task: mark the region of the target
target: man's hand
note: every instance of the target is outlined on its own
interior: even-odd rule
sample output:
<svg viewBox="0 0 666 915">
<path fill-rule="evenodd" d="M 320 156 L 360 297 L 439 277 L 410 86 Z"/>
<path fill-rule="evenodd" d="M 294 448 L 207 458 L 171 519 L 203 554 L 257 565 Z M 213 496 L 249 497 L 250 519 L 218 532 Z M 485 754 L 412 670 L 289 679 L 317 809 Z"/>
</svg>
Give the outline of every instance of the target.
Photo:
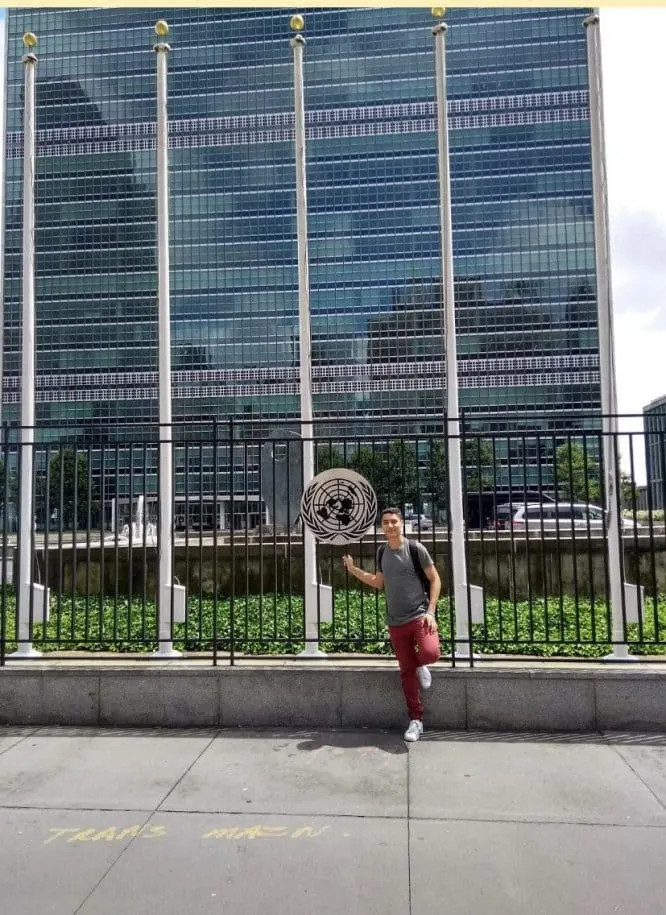
<svg viewBox="0 0 666 915">
<path fill-rule="evenodd" d="M 352 572 L 354 565 L 353 558 L 347 554 L 342 556 L 342 562 L 347 572 Z"/>
<path fill-rule="evenodd" d="M 433 633 L 438 630 L 438 626 L 437 621 L 434 615 L 430 611 L 425 614 L 424 620 L 424 626 L 425 630 L 429 633 Z"/>
</svg>

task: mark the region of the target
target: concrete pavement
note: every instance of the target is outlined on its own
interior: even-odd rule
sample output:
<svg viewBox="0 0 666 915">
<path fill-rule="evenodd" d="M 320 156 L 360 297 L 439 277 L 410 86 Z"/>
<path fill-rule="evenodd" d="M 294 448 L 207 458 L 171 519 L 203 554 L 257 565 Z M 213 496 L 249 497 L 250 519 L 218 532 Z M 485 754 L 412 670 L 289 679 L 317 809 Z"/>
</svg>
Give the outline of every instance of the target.
<svg viewBox="0 0 666 915">
<path fill-rule="evenodd" d="M 431 731 L 417 744 L 405 746 L 398 731 L 190 729 L 0 728 L 0 911 L 17 915 L 131 915 L 236 912 L 282 915 L 428 915 L 441 912 L 453 915 L 640 915 L 666 913 L 666 734 L 549 734 Z"/>
</svg>

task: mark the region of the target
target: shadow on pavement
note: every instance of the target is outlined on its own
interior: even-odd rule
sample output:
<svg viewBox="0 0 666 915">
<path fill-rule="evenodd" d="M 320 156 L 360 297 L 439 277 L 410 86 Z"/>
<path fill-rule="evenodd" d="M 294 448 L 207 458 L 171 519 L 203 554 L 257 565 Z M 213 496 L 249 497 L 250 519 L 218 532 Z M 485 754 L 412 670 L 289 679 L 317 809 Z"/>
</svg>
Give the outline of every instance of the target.
<svg viewBox="0 0 666 915">
<path fill-rule="evenodd" d="M 532 743 L 622 745 L 666 746 L 666 733 L 622 732 L 501 732 L 477 730 L 459 731 L 426 728 L 422 740 L 448 742 L 484 742 L 507 743 Z"/>
<path fill-rule="evenodd" d="M 120 738 L 155 738 L 258 739 L 298 740 L 297 749 L 304 751 L 314 751 L 326 746 L 345 749 L 371 747 L 396 756 L 408 752 L 400 730 L 388 731 L 380 729 L 316 731 L 308 728 L 172 728 L 123 728 L 101 727 L 49 726 L 36 725 L 24 727 L 0 726 L 0 737 L 38 737 Z M 587 744 L 666 747 L 666 734 L 657 732 L 502 732 L 478 730 L 449 730 L 426 727 L 422 741 L 431 742 Z"/>
</svg>

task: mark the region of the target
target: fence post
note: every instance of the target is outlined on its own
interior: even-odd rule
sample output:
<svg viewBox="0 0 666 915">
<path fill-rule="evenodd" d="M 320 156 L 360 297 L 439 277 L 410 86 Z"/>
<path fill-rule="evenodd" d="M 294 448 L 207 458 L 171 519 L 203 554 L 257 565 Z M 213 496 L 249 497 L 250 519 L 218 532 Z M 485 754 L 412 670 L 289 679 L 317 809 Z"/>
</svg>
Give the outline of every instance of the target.
<svg viewBox="0 0 666 915">
<path fill-rule="evenodd" d="M 229 468 L 230 490 L 230 534 L 229 538 L 230 556 L 230 603 L 229 607 L 230 621 L 230 665 L 234 666 L 235 656 L 235 588 L 236 580 L 234 522 L 234 428 L 233 417 L 229 417 Z M 215 592 L 214 599 L 214 613 L 217 614 L 218 606 L 218 596 Z"/>
<path fill-rule="evenodd" d="M 218 465 L 218 453 L 217 445 L 218 441 L 218 430 L 217 419 L 216 416 L 213 420 L 213 540 L 213 612 L 212 627 L 213 649 L 213 666 L 217 666 L 217 638 L 218 630 L 217 621 L 218 567 Z M 203 524 L 200 531 L 203 533 Z"/>
<path fill-rule="evenodd" d="M 607 556 L 612 625 L 612 652 L 608 660 L 630 660 L 626 638 L 626 627 L 623 549 L 619 491 L 619 466 L 617 448 L 618 423 L 615 360 L 613 303 L 610 279 L 610 249 L 608 228 L 607 188 L 599 15 L 595 13 L 585 18 L 588 72 L 594 233 L 597 280 L 597 306 L 599 335 L 605 507 L 607 522 Z"/>
<path fill-rule="evenodd" d="M 38 40 L 33 33 L 26 33 L 23 38 L 28 53 L 24 54 L 24 140 L 23 173 L 22 291 L 21 388 L 20 440 L 21 446 L 19 481 L 19 544 L 16 580 L 17 619 L 18 633 L 16 657 L 32 657 L 41 655 L 32 645 L 32 620 L 35 589 L 33 581 L 34 533 L 34 475 L 33 471 L 35 430 L 34 362 L 35 354 L 34 230 L 35 222 L 35 146 L 36 130 L 35 107 L 35 72 L 37 57 L 32 51 Z"/>
<path fill-rule="evenodd" d="M 2 483 L 3 490 L 2 521 L 2 568 L 0 572 L 0 581 L 2 592 L 0 598 L 0 666 L 4 666 L 5 662 L 6 638 L 7 588 L 8 536 L 8 501 L 9 460 L 8 437 L 8 427 L 5 421 L 2 427 L 2 455 L 4 470 L 4 479 Z M 3 395 L 0 386 L 0 397 Z"/>
<path fill-rule="evenodd" d="M 455 319 L 450 175 L 445 40 L 447 24 L 441 21 L 433 30 L 435 48 L 436 86 L 440 228 L 445 362 L 446 370 L 446 413 L 450 531 L 455 611 L 455 637 L 453 651 L 463 657 L 469 657 L 469 594 L 466 579 L 465 534 L 464 528 L 458 393 L 456 324 Z M 435 9 L 433 15 L 443 15 L 443 10 Z"/>
</svg>

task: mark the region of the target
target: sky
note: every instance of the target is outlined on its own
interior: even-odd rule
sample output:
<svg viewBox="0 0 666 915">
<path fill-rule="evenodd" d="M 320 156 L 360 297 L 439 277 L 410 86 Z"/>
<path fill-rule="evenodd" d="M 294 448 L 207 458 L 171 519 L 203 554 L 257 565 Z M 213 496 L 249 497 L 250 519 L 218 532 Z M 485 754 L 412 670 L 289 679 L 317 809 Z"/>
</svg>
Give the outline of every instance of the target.
<svg viewBox="0 0 666 915">
<path fill-rule="evenodd" d="M 666 33 L 666 8 L 627 8 L 601 9 L 601 30 L 611 251 L 611 280 L 614 308 L 618 409 L 621 414 L 639 414 L 649 401 L 666 394 L 666 211 L 666 184 L 663 162 L 666 155 L 666 119 L 663 114 L 663 92 L 666 85 L 666 60 L 663 37 Z M 621 425 L 625 431 L 642 429 L 641 419 Z M 641 465 L 636 470 L 637 483 L 645 480 Z M 0 38 L 4 47 L 4 14 L 0 22 Z M 642 464 L 642 449 L 636 448 L 636 462 Z"/>
<path fill-rule="evenodd" d="M 666 8 L 601 9 L 601 30 L 611 258 L 611 279 L 614 311 L 617 394 L 619 414 L 639 413 L 650 401 L 666 394 L 666 182 L 663 162 L 666 145 L 666 122 L 663 116 L 663 92 L 666 85 L 666 58 L 662 39 L 666 31 Z M 634 436 L 635 479 L 639 484 L 645 482 L 644 455 L 641 436 Z M 621 421 L 620 430 L 642 430 L 642 421 L 634 419 Z M 621 462 L 628 471 L 628 448 L 625 440 Z"/>
</svg>

